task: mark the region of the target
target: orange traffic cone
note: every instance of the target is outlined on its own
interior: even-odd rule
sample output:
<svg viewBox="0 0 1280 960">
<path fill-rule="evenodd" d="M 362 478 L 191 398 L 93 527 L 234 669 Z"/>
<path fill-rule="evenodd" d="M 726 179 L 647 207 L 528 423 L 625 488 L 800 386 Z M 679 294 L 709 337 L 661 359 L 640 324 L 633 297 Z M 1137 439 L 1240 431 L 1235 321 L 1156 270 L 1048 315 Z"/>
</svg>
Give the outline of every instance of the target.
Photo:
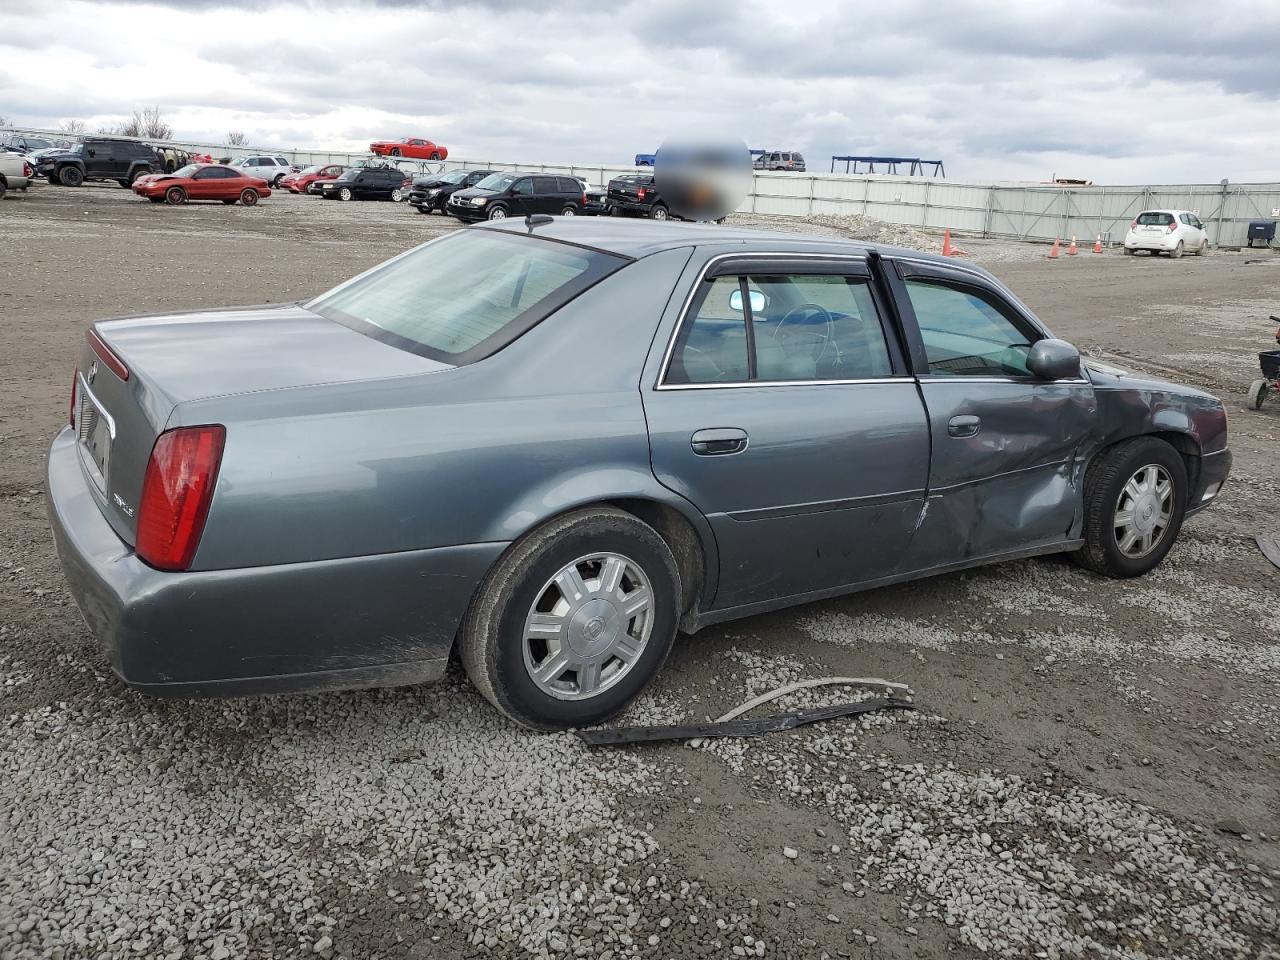
<svg viewBox="0 0 1280 960">
<path fill-rule="evenodd" d="M 942 247 L 941 255 L 945 257 L 952 256 L 952 251 L 949 227 L 944 232 L 943 246 Z"/>
<path fill-rule="evenodd" d="M 1059 257 L 1060 242 L 1060 238 L 1056 238 L 1050 253 L 1048 254 L 1048 258 L 1055 259 Z"/>
<path fill-rule="evenodd" d="M 1067 251 L 1067 255 L 1073 256 L 1077 255 L 1078 251 L 1076 238 L 1073 234 L 1070 245 Z"/>
<path fill-rule="evenodd" d="M 1095 254 L 1102 253 L 1103 251 L 1101 238 L 1101 234 L 1098 234 L 1095 243 L 1093 247 L 1093 251 Z"/>
</svg>

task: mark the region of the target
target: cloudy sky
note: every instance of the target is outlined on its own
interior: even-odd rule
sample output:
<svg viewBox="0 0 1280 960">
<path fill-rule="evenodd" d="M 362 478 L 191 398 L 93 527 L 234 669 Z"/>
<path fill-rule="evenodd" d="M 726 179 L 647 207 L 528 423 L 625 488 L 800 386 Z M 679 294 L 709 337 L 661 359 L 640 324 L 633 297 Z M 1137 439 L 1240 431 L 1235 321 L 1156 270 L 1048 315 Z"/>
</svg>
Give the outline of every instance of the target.
<svg viewBox="0 0 1280 960">
<path fill-rule="evenodd" d="M 638 0 L 634 2 L 466 0 L 92 0 L 0 0 L 0 118 L 38 128 L 80 118 L 93 129 L 121 120 L 137 107 L 157 103 L 180 139 L 220 139 L 227 130 L 244 130 L 256 144 L 358 150 L 374 137 L 425 136 L 446 144 L 457 158 L 621 164 L 672 135 L 719 129 L 755 147 L 802 149 L 812 169 L 827 169 L 831 153 L 888 154 L 944 159 L 951 178 L 1044 180 L 1053 175 L 1119 183 L 1280 180 L 1280 0 L 1051 0 L 798 0 Z"/>
</svg>

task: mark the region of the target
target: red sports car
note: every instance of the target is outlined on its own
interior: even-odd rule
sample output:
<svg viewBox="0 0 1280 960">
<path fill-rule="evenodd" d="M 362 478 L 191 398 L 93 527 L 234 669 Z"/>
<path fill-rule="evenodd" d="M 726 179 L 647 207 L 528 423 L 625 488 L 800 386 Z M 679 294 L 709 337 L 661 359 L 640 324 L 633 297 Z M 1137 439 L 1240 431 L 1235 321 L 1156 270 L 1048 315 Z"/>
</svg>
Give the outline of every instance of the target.
<svg viewBox="0 0 1280 960">
<path fill-rule="evenodd" d="M 448 157 L 448 149 L 442 145 L 436 144 L 429 140 L 418 138 L 403 138 L 397 141 L 376 141 L 370 144 L 371 153 L 381 156 L 401 156 L 409 158 L 432 160 L 443 160 Z"/>
<path fill-rule="evenodd" d="M 190 164 L 170 174 L 154 174 L 141 176 L 134 181 L 133 189 L 138 195 L 146 197 L 154 203 L 182 204 L 192 200 L 217 200 L 229 205 L 238 201 L 247 206 L 255 205 L 260 198 L 269 197 L 272 191 L 265 180 L 244 175 L 240 170 L 220 164 Z"/>
<path fill-rule="evenodd" d="M 309 185 L 316 182 L 336 179 L 347 168 L 341 164 L 332 164 L 325 166 L 316 165 L 307 167 L 298 173 L 287 175 L 280 180 L 279 185 L 286 188 L 292 193 L 306 193 Z"/>
</svg>

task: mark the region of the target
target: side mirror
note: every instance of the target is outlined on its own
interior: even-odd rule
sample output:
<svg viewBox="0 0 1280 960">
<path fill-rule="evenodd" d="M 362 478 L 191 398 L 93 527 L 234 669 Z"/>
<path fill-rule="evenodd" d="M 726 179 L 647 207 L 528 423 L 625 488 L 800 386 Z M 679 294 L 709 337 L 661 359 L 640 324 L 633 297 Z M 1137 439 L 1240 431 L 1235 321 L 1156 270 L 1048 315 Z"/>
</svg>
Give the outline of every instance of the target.
<svg viewBox="0 0 1280 960">
<path fill-rule="evenodd" d="M 1051 338 L 1038 341 L 1032 345 L 1027 355 L 1026 364 L 1028 371 L 1036 377 L 1047 380 L 1073 379 L 1080 377 L 1080 355 L 1078 349 L 1066 341 Z"/>
<path fill-rule="evenodd" d="M 767 297 L 762 291 L 750 290 L 749 295 L 750 306 L 753 313 L 763 312 L 767 305 Z M 740 288 L 732 292 L 729 299 L 729 308 L 736 312 L 743 312 L 743 303 Z"/>
</svg>

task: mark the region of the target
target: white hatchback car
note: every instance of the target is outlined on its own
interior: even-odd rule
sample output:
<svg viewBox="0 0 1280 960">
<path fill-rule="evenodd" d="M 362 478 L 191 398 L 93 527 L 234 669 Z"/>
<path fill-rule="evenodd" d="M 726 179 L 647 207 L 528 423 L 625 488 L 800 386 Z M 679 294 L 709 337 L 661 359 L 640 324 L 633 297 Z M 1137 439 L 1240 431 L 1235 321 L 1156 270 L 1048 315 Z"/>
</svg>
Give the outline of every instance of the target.
<svg viewBox="0 0 1280 960">
<path fill-rule="evenodd" d="M 1185 253 L 1200 255 L 1208 246 L 1207 232 L 1194 212 L 1183 210 L 1153 210 L 1140 213 L 1131 224 L 1124 242 L 1124 253 L 1131 256 L 1137 250 L 1147 250 L 1153 254 L 1164 252 L 1173 257 L 1180 257 Z"/>
</svg>

